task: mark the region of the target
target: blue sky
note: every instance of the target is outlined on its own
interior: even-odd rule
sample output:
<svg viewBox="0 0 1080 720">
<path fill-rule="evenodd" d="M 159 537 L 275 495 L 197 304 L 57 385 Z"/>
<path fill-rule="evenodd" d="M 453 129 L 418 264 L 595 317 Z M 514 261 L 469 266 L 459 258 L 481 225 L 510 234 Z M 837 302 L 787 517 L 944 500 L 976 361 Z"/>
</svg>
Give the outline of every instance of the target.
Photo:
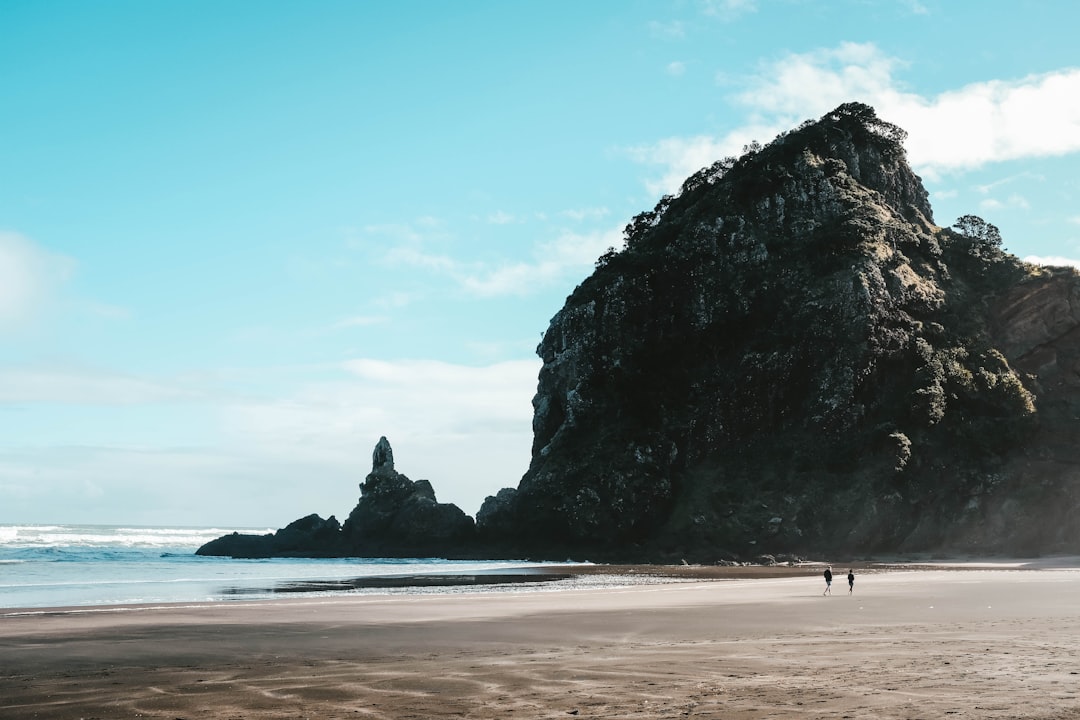
<svg viewBox="0 0 1080 720">
<path fill-rule="evenodd" d="M 1080 257 L 1080 6 L 1072 1 L 884 0 L 475 1 L 6 1 L 0 2 L 0 521 L 279 526 L 310 512 L 344 517 L 354 506 L 377 439 L 388 436 L 401 472 L 432 481 L 439 498 L 474 514 L 485 496 L 517 483 L 528 466 L 539 340 L 551 317 L 608 246 L 620 246 L 622 226 L 697 169 L 846 101 L 863 101 L 909 131 L 908 156 L 928 187 L 939 225 L 972 212 L 1001 227 L 1006 248 L 1020 256 L 1065 263 Z"/>
</svg>

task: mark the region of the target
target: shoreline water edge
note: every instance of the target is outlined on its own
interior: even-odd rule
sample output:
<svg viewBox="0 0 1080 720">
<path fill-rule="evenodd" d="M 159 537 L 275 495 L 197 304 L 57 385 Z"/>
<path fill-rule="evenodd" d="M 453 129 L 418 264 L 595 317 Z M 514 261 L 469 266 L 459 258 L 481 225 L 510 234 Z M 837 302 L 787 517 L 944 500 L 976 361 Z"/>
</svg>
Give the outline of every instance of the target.
<svg viewBox="0 0 1080 720">
<path fill-rule="evenodd" d="M 539 563 L 527 561 L 449 561 L 436 558 L 390 559 L 278 559 L 248 560 L 196 557 L 192 551 L 209 536 L 222 533 L 221 528 L 166 528 L 78 525 L 0 525 L 0 613 L 31 609 L 101 607 L 151 604 L 274 600 L 286 597 L 379 594 L 413 595 L 439 593 L 550 591 L 622 587 L 646 584 L 814 576 L 820 574 L 826 560 L 767 564 L 719 565 L 611 565 L 580 563 Z M 1076 558 L 1006 559 L 936 559 L 924 557 L 831 562 L 854 568 L 858 574 L 907 569 L 979 567 L 1013 569 L 1080 566 Z"/>
<path fill-rule="evenodd" d="M 777 568 L 775 577 L 704 578 L 706 573 L 757 568 L 619 567 L 623 577 L 656 572 L 682 575 L 661 582 L 545 591 L 542 584 L 521 592 L 499 592 L 491 585 L 462 594 L 290 595 L 271 600 L 24 612 L 0 617 L 0 717 L 58 720 L 123 717 L 282 720 L 286 718 L 523 718 L 586 717 L 600 719 L 679 717 L 721 718 L 819 717 L 840 712 L 851 718 L 973 717 L 1080 718 L 1079 665 L 1071 639 L 1080 636 L 1080 571 L 1074 559 L 1052 558 L 1044 562 L 957 562 L 936 566 L 856 569 L 855 591 L 822 598 L 821 568 Z M 616 568 L 591 565 L 575 578 L 601 578 Z"/>
</svg>

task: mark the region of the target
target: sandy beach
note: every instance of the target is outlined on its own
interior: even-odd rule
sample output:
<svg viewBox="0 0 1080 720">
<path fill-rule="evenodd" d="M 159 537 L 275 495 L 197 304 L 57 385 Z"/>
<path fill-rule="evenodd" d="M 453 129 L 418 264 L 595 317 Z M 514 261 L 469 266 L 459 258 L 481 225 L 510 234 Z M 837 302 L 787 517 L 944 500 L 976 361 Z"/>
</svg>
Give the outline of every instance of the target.
<svg viewBox="0 0 1080 720">
<path fill-rule="evenodd" d="M 877 718 L 1080 718 L 1080 571 L 1073 562 L 1056 562 L 1034 569 L 1020 563 L 950 568 L 858 570 L 854 593 L 848 596 L 844 567 L 835 566 L 834 595 L 825 597 L 818 567 L 740 575 L 716 569 L 683 570 L 682 582 L 607 589 L 401 596 L 297 597 L 276 601 L 61 610 L 0 610 L 0 718 L 100 719 L 439 718 L 765 718 L 798 717 Z"/>
</svg>

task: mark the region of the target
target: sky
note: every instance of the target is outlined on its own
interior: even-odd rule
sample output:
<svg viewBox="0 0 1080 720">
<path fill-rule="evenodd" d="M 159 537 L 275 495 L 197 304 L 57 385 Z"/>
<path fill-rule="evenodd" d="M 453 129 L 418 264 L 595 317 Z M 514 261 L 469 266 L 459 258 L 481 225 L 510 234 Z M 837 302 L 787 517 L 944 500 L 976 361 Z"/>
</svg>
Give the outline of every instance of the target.
<svg viewBox="0 0 1080 720">
<path fill-rule="evenodd" d="M 310 513 L 344 519 L 355 505 L 379 437 L 390 440 L 399 473 L 433 483 L 438 498 L 474 515 L 487 495 L 517 484 L 530 463 L 532 399 L 541 363 L 534 352 L 549 321 L 609 247 L 621 248 L 623 226 L 703 166 L 850 101 L 864 102 L 908 131 L 907 156 L 927 187 L 939 226 L 971 212 L 1000 227 L 1006 250 L 1036 262 L 1076 265 L 1080 255 L 1080 5 L 1070 0 L 520 0 L 310 0 L 0 0 L 0 523 L 81 523 L 277 527 Z"/>
</svg>

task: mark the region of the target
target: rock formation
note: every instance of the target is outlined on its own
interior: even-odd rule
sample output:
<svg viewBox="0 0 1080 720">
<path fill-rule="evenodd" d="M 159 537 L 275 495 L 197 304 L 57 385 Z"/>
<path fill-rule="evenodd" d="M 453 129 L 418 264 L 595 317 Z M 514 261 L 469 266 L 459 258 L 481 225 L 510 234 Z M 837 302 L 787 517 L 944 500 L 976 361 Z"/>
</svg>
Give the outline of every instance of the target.
<svg viewBox="0 0 1080 720">
<path fill-rule="evenodd" d="M 625 250 L 607 253 L 554 317 L 538 349 L 543 361 L 534 407 L 532 463 L 516 490 L 491 497 L 478 515 L 478 531 L 487 541 L 557 558 L 572 554 L 613 559 L 745 557 L 763 551 L 897 552 L 947 548 L 980 552 L 1032 552 L 1080 548 L 1080 531 L 1071 517 L 1080 507 L 1077 461 L 1080 340 L 1080 283 L 1074 270 L 1029 267 L 1001 250 L 997 228 L 969 215 L 948 230 L 935 225 L 925 189 L 904 158 L 902 130 L 881 120 L 867 105 L 848 104 L 737 159 L 722 160 L 687 179 L 680 192 L 627 225 Z"/>
<path fill-rule="evenodd" d="M 213 556 L 227 556 L 243 558 L 294 557 L 341 557 L 349 554 L 341 541 L 341 526 L 333 515 L 325 520 L 313 514 L 297 520 L 272 534 L 256 535 L 234 533 L 220 537 L 205 544 L 196 551 L 196 555 Z"/>
<path fill-rule="evenodd" d="M 438 503 L 430 482 L 426 480 L 413 481 L 395 470 L 392 449 L 386 438 L 382 436 L 373 451 L 372 470 L 360 486 L 362 496 L 342 527 L 333 516 L 325 521 L 317 515 L 309 515 L 272 534 L 259 536 L 235 533 L 213 540 L 197 550 L 200 555 L 244 557 L 462 557 L 475 555 L 475 525 L 473 520 L 455 505 Z"/>
<path fill-rule="evenodd" d="M 432 485 L 426 480 L 413 481 L 395 470 L 392 449 L 384 436 L 379 441 L 373 453 L 373 468 L 361 486 L 361 498 L 342 528 L 346 545 L 366 556 L 396 557 L 401 556 L 440 556 L 467 545 L 475 535 L 474 520 L 455 505 L 438 503 Z"/>
<path fill-rule="evenodd" d="M 336 521 L 307 518 L 279 543 L 293 553 L 311 537 L 312 553 L 518 557 L 638 561 L 687 559 L 708 562 L 780 552 L 866 554 L 939 550 L 1021 554 L 1080 550 L 1080 371 L 1080 277 L 1073 269 L 1030 266 L 1003 251 L 996 227 L 969 215 L 947 228 L 936 226 L 927 193 L 905 160 L 902 130 L 880 119 L 869 106 L 852 102 L 737 158 L 726 158 L 688 178 L 679 191 L 627 225 L 624 250 L 610 249 L 554 316 L 537 350 L 543 361 L 534 402 L 532 462 L 519 484 L 487 498 L 474 523 L 458 509 L 436 503 L 430 484 L 397 474 L 388 443 L 380 440 L 357 507 L 335 535 Z"/>
</svg>

